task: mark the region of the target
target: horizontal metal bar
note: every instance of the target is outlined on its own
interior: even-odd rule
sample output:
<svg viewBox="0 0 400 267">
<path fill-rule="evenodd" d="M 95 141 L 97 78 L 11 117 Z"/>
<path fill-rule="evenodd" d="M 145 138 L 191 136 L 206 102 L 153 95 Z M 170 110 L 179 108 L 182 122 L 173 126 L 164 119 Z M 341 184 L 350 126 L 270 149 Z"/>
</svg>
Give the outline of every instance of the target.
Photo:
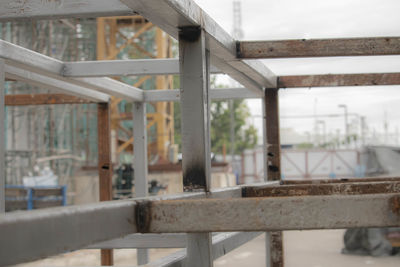
<svg viewBox="0 0 400 267">
<path fill-rule="evenodd" d="M 86 100 L 81 98 L 64 94 L 19 94 L 17 95 L 5 95 L 5 106 L 15 106 L 38 105 L 61 104 L 77 104 L 92 103 L 96 102 Z"/>
<path fill-rule="evenodd" d="M 212 243 L 213 261 L 225 255 L 233 250 L 250 241 L 263 233 L 259 232 L 235 232 L 233 233 L 223 233 L 212 236 Z M 145 265 L 140 265 L 143 267 L 183 267 L 186 257 L 186 249 L 184 249 Z"/>
<path fill-rule="evenodd" d="M 210 96 L 212 100 L 219 100 L 238 99 L 257 98 L 261 98 L 261 96 L 253 91 L 246 88 L 229 88 L 225 89 L 210 89 Z M 180 100 L 180 89 L 174 89 L 172 90 L 147 90 L 143 91 L 144 95 L 144 101 L 147 102 L 176 101 Z"/>
<path fill-rule="evenodd" d="M 400 194 L 372 194 L 370 195 L 309 196 L 293 197 L 226 199 L 222 200 L 218 199 L 211 200 L 207 199 L 152 202 L 148 210 L 150 221 L 146 229 L 142 228 L 144 232 L 162 233 L 173 232 L 201 232 L 224 231 L 266 231 L 320 229 L 337 229 L 359 227 L 400 227 L 399 205 Z"/>
<path fill-rule="evenodd" d="M 30 72 L 39 74 L 43 77 L 42 84 L 48 81 L 47 77 L 61 81 L 61 82 L 79 86 L 82 88 L 91 89 L 99 92 L 94 92 L 95 95 L 100 92 L 126 99 L 132 101 L 143 101 L 143 95 L 142 90 L 109 78 L 67 78 L 62 76 L 64 69 L 64 63 L 60 61 L 25 48 L 18 46 L 2 40 L 0 40 L 0 58 L 5 58 L 7 66 L 17 69 L 25 70 Z M 53 84 L 47 84 L 51 86 Z"/>
<path fill-rule="evenodd" d="M 111 60 L 91 61 L 69 62 L 64 62 L 63 75 L 67 77 L 92 77 L 115 76 L 127 76 L 131 75 L 135 76 L 144 75 L 170 75 L 179 74 L 179 60 L 174 58 L 169 58 L 167 59 L 144 59 L 122 60 Z M 222 73 L 216 68 L 212 66 L 211 72 L 215 74 Z"/>
<path fill-rule="evenodd" d="M 343 56 L 363 56 L 386 55 L 396 55 L 400 54 L 400 37 L 378 37 L 374 38 L 354 38 L 332 39 L 312 39 L 290 40 L 264 41 L 242 41 L 238 43 L 238 58 L 283 58 L 306 57 L 320 57 Z"/>
<path fill-rule="evenodd" d="M 84 87 L 59 80 L 46 76 L 16 67 L 12 66 L 6 65 L 6 77 L 16 80 L 22 81 L 35 86 L 38 86 L 44 89 L 53 90 L 63 93 L 67 93 L 86 99 L 97 102 L 108 102 L 110 98 L 109 96 L 103 93 L 88 89 Z"/>
<path fill-rule="evenodd" d="M 95 244 L 88 247 L 90 249 L 113 249 L 136 248 L 182 248 L 186 247 L 186 234 L 182 233 L 178 234 L 134 234 L 128 235 L 122 238 L 115 239 Z"/>
<path fill-rule="evenodd" d="M 60 253 L 85 247 L 94 242 L 98 242 L 136 232 L 136 227 L 134 218 L 136 202 L 132 201 L 114 201 L 88 205 L 53 208 L 6 214 L 0 217 L 0 230 L 1 234 L 0 245 L 0 266 L 5 266 L 42 258 Z"/>
<path fill-rule="evenodd" d="M 342 228 L 363 227 L 400 227 L 400 194 L 341 195 L 337 196 L 311 196 L 252 198 L 232 198 L 240 196 L 241 186 L 235 187 L 209 193 L 214 199 L 204 199 L 205 193 L 189 193 L 172 196 L 105 202 L 89 205 L 75 206 L 6 214 L 0 217 L 0 231 L 2 235 L 0 242 L 0 265 L 14 264 L 84 247 L 91 244 L 119 237 L 137 232 L 170 233 L 197 232 L 255 231 Z"/>
<path fill-rule="evenodd" d="M 191 198 L 189 199 L 203 198 L 207 195 L 203 192 L 196 192 L 192 193 L 184 193 L 175 195 L 161 196 L 157 196 L 121 201 L 112 201 L 86 205 L 52 208 L 41 210 L 26 211 L 15 213 L 8 213 L 0 216 L 0 231 L 1 235 L 0 242 L 0 266 L 9 265 L 42 258 L 64 252 L 84 248 L 91 244 L 117 238 L 137 232 L 137 219 L 136 212 L 139 202 L 180 199 Z M 241 187 L 234 187 L 210 192 L 211 197 L 218 198 L 229 198 L 241 196 Z"/>
<path fill-rule="evenodd" d="M 143 90 L 115 80 L 110 78 L 76 78 L 71 80 L 74 83 L 82 83 L 89 87 L 101 92 L 106 93 L 110 95 L 122 98 L 127 100 L 140 102 L 143 101 Z"/>
<path fill-rule="evenodd" d="M 347 86 L 362 86 L 385 85 L 400 85 L 400 73 L 370 73 L 368 74 L 338 74 L 316 75 L 309 75 L 287 76 L 280 76 L 278 79 L 278 87 L 281 88 L 310 87 L 324 87 Z"/>
<path fill-rule="evenodd" d="M 18 1 L 10 0 L 2 0 L 0 3 L 0 21 L 10 21 L 18 19 L 51 19 L 85 17 L 99 17 L 123 15 L 131 15 L 135 13 L 118 0 L 71 0 L 53 1 L 31 0 Z"/>
<path fill-rule="evenodd" d="M 266 67 L 262 65 L 255 65 L 245 61 L 241 61 L 236 58 L 236 41 L 226 32 L 192 0 L 120 0 L 125 4 L 155 24 L 169 34 L 178 40 L 179 31 L 183 27 L 201 27 L 206 33 L 210 51 L 212 56 L 211 63 L 223 72 L 228 74 L 246 87 L 253 90 L 257 93 L 264 87 L 276 87 L 276 76 Z"/>
<path fill-rule="evenodd" d="M 163 29 L 169 34 L 178 39 L 179 28 L 183 26 L 200 26 L 204 28 L 209 36 L 209 44 L 212 55 L 219 58 L 214 65 L 247 87 L 256 91 L 266 87 L 276 87 L 276 76 L 266 67 L 261 63 L 254 63 L 238 60 L 236 58 L 236 41 L 231 37 L 191 0 L 178 1 L 174 0 L 153 0 L 139 1 L 127 0 L 121 1 L 131 8 L 128 8 L 116 0 L 108 1 L 82 0 L 70 1 L 61 5 L 57 2 L 51 2 L 36 0 L 29 0 L 22 3 L 13 3 L 16 1 L 3 1 L 1 5 L 0 19 L 7 20 L 15 18 L 59 18 L 89 16 L 94 17 L 108 15 L 128 15 L 134 11 L 140 13 Z"/>
<path fill-rule="evenodd" d="M 0 57 L 5 59 L 7 65 L 11 65 L 15 67 L 19 67 L 31 71 L 37 72 L 41 70 L 46 72 L 60 74 L 63 69 L 63 62 L 28 49 L 22 47 L 2 40 L 0 40 Z"/>
<path fill-rule="evenodd" d="M 186 234 L 182 233 L 178 234 L 174 233 L 169 233 L 165 234 L 133 234 L 120 238 L 102 242 L 86 247 L 89 249 L 115 249 L 138 248 L 186 248 L 187 242 Z M 214 259 L 219 257 L 225 254 L 239 246 L 238 244 L 242 244 L 261 234 L 260 232 L 231 233 L 219 233 L 213 236 L 213 243 L 217 243 L 224 242 L 224 247 L 219 246 L 213 251 L 214 255 Z"/>
<path fill-rule="evenodd" d="M 262 186 L 256 187 L 252 186 L 243 188 L 243 197 L 276 197 L 299 196 L 331 195 L 345 195 L 368 194 L 400 193 L 400 181 L 398 182 L 371 182 L 367 183 L 363 182 L 336 183 L 312 184 L 283 185 L 273 186 Z"/>
<path fill-rule="evenodd" d="M 93 249 L 114 249 L 137 248 L 185 248 L 187 243 L 186 242 L 186 234 L 182 233 L 178 234 L 131 234 L 121 238 L 106 241 L 91 245 L 86 248 Z"/>
</svg>

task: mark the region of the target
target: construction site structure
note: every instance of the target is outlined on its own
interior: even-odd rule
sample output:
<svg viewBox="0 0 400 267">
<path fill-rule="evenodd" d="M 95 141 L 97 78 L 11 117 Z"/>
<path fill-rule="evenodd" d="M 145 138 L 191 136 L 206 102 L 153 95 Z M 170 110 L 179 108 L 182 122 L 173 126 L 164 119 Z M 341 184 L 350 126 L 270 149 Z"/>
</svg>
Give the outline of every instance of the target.
<svg viewBox="0 0 400 267">
<path fill-rule="evenodd" d="M 139 15 L 136 15 L 134 16 L 109 17 L 97 18 L 97 60 L 134 59 L 138 58 L 159 59 L 173 57 L 173 40 L 159 28 Z M 168 162 L 168 148 L 174 144 L 174 106 L 172 102 L 161 102 L 156 103 L 150 103 L 151 107 L 147 114 L 150 144 L 149 142 L 149 155 L 153 162 L 165 163 Z M 111 103 L 112 133 L 112 137 L 115 143 L 115 150 L 112 152 L 114 157 L 112 162 L 118 162 L 118 155 L 127 150 L 132 152 L 133 138 L 131 131 L 126 126 L 132 118 L 131 113 L 121 111 L 126 109 L 127 103 L 121 98 L 113 97 Z M 139 87 L 144 89 L 153 88 L 161 90 L 173 89 L 173 75 L 159 75 L 155 77 L 148 75 L 136 77 L 125 77 L 119 78 L 131 84 L 135 87 Z"/>
<path fill-rule="evenodd" d="M 259 235 L 266 233 L 266 266 L 284 266 L 283 255 L 282 230 L 336 229 L 366 227 L 400 227 L 400 177 L 303 180 L 282 180 L 281 165 L 281 148 L 279 132 L 279 88 L 349 86 L 400 85 L 400 73 L 328 74 L 277 76 L 261 62 L 248 59 L 314 57 L 400 55 L 400 37 L 377 37 L 336 39 L 261 41 L 238 41 L 225 32 L 216 22 L 191 0 L 134 0 L 76 1 L 71 6 L 67 2 L 27 0 L 16 4 L 12 0 L 0 2 L 0 21 L 12 21 L 20 19 L 58 19 L 85 17 L 121 16 L 139 14 L 165 31 L 179 42 L 179 59 L 124 59 L 120 61 L 82 61 L 68 62 L 41 54 L 0 39 L 0 121 L 5 119 L 4 107 L 17 105 L 94 104 L 97 110 L 97 148 L 100 203 L 4 214 L 0 215 L 0 266 L 11 265 L 88 247 L 102 249 L 102 265 L 113 265 L 113 249 L 125 248 L 176 247 L 187 248 L 150 264 L 154 266 L 213 266 L 214 260 Z M 264 184 L 242 185 L 216 189 L 211 189 L 210 116 L 210 99 L 233 99 L 238 98 L 262 98 L 265 121 L 263 154 L 264 170 Z M 146 198 L 148 165 L 146 108 L 148 102 L 164 102 L 179 101 L 182 115 L 182 144 L 183 194 Z M 112 202 L 111 111 L 112 97 L 120 97 L 132 103 L 135 182 L 136 198 Z M 121 76 L 160 75 L 180 75 L 180 90 L 143 90 L 108 77 Z M 5 87 L 16 80 L 58 91 L 64 94 L 4 95 Z M 212 89 L 210 85 L 210 72 L 226 73 L 244 86 L 239 88 Z M 0 124 L 0 172 L 5 174 L 4 157 L 6 148 L 4 124 Z M 3 174 L 0 178 L 0 210 L 4 211 L 4 189 L 5 179 Z M 148 240 L 145 244 L 137 240 Z"/>
</svg>

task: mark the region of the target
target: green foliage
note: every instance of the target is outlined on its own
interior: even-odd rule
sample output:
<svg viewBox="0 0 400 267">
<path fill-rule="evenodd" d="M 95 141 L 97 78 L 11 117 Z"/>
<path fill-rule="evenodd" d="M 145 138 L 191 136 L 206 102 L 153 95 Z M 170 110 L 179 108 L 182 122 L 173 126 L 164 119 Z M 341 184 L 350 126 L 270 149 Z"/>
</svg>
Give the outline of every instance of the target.
<svg viewBox="0 0 400 267">
<path fill-rule="evenodd" d="M 210 112 L 211 114 L 211 150 L 215 153 L 222 153 L 224 143 L 228 154 L 231 148 L 230 135 L 230 113 L 229 104 L 225 101 L 216 101 L 211 104 Z M 247 125 L 246 121 L 250 116 L 249 110 L 244 100 L 234 100 L 233 103 L 234 116 L 235 120 L 234 129 L 235 139 L 234 150 L 235 154 L 241 153 L 245 148 L 252 148 L 256 145 L 258 140 L 257 129 L 252 125 Z"/>
<path fill-rule="evenodd" d="M 296 144 L 296 148 L 301 149 L 312 149 L 314 146 L 312 143 L 304 142 L 302 143 L 301 143 L 297 145 Z"/>
<path fill-rule="evenodd" d="M 226 152 L 229 153 L 231 148 L 230 135 L 230 116 L 229 101 L 212 101 L 210 106 L 211 126 L 211 151 L 217 154 L 222 154 L 224 143 L 226 148 Z M 235 123 L 234 131 L 235 135 L 235 145 L 234 150 L 235 154 L 240 154 L 244 149 L 253 148 L 257 145 L 258 139 L 257 129 L 252 125 L 246 124 L 246 120 L 250 117 L 250 111 L 244 100 L 234 100 L 233 102 Z M 180 103 L 175 101 L 174 106 L 174 118 L 175 140 L 175 144 L 178 144 L 181 148 L 181 116 Z M 211 76 L 211 80 L 212 88 L 225 88 L 228 86 L 220 85 L 216 85 L 215 76 Z M 174 88 L 179 88 L 179 77 L 174 77 Z"/>
</svg>

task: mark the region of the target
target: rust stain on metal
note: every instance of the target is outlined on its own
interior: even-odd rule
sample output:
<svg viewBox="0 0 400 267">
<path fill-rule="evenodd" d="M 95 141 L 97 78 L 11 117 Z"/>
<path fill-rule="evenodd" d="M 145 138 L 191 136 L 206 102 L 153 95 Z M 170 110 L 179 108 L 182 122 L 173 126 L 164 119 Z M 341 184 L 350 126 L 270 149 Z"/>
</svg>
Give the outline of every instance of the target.
<svg viewBox="0 0 400 267">
<path fill-rule="evenodd" d="M 382 182 L 400 182 L 400 177 L 388 177 L 366 178 L 354 178 L 349 177 L 349 178 L 331 179 L 327 179 L 305 180 L 285 180 L 281 181 L 282 184 L 287 185 L 309 184 L 327 184 L 348 183 L 361 183 Z"/>
<path fill-rule="evenodd" d="M 271 248 L 271 267 L 282 267 L 284 266 L 283 247 L 283 241 L 282 234 L 281 230 L 276 232 L 270 232 Z"/>
<path fill-rule="evenodd" d="M 345 195 L 368 194 L 395 193 L 400 192 L 400 182 L 372 182 L 370 183 L 351 183 L 329 184 L 308 184 L 286 185 L 259 187 L 248 187 L 242 190 L 244 197 L 275 197 L 298 196 L 334 195 Z"/>
<path fill-rule="evenodd" d="M 206 175 L 205 170 L 203 164 L 192 164 L 194 165 L 190 166 L 184 171 L 183 176 L 183 180 L 184 190 L 185 192 L 190 191 L 188 192 L 200 189 L 206 189 Z"/>
<path fill-rule="evenodd" d="M 284 76 L 280 76 L 278 80 L 278 87 L 281 88 L 310 87 L 320 87 L 343 86 L 361 86 L 384 85 L 396 85 L 400 84 L 400 73 L 371 73 L 369 74 L 338 74 L 316 75 L 306 75 Z"/>
<path fill-rule="evenodd" d="M 400 196 L 396 196 L 392 197 L 389 201 L 390 206 L 393 213 L 397 215 L 400 215 Z"/>
<path fill-rule="evenodd" d="M 379 55 L 394 55 L 399 53 L 400 49 L 400 38 L 396 37 L 378 37 L 376 38 L 353 38 L 331 39 L 311 39 L 264 41 L 245 41 L 240 42 L 240 53 L 236 53 L 239 58 L 282 58 L 305 57 L 345 56 Z"/>
<path fill-rule="evenodd" d="M 137 232 L 142 233 L 148 233 L 149 231 L 150 226 L 151 222 L 151 211 L 152 203 L 149 201 L 138 201 L 135 207 L 135 219 L 137 230 Z"/>
</svg>

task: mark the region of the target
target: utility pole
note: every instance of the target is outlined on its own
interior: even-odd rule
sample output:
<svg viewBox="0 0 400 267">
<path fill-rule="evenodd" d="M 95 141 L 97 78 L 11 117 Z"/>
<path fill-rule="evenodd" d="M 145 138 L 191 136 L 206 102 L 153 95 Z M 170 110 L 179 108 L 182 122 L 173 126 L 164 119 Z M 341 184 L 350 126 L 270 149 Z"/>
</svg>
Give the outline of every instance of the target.
<svg viewBox="0 0 400 267">
<path fill-rule="evenodd" d="M 326 136 L 326 122 L 323 120 L 317 120 L 317 124 L 321 124 L 323 128 L 323 135 L 322 144 L 326 144 L 327 143 Z"/>
<path fill-rule="evenodd" d="M 344 108 L 344 112 L 345 128 L 345 140 L 346 148 L 350 147 L 349 146 L 349 139 L 348 122 L 348 110 L 347 105 L 343 104 L 338 105 L 339 108 Z"/>
<path fill-rule="evenodd" d="M 233 26 L 232 35 L 234 38 L 238 40 L 243 39 L 244 36 L 242 28 L 241 7 L 241 1 L 237 0 L 233 2 Z M 235 162 L 234 161 L 235 145 L 235 116 L 234 101 L 232 98 L 230 101 L 229 99 L 230 119 L 230 149 L 231 163 Z"/>
<path fill-rule="evenodd" d="M 384 144 L 387 145 L 389 141 L 388 128 L 387 112 L 385 110 L 384 115 Z"/>
<path fill-rule="evenodd" d="M 362 145 L 364 148 L 365 144 L 365 116 L 361 116 L 360 118 L 361 126 L 361 135 Z"/>
<path fill-rule="evenodd" d="M 233 30 L 232 34 L 235 39 L 239 40 L 243 38 L 244 36 L 244 34 L 242 28 L 241 6 L 241 1 L 237 0 L 236 0 L 234 1 L 233 2 Z"/>
</svg>

